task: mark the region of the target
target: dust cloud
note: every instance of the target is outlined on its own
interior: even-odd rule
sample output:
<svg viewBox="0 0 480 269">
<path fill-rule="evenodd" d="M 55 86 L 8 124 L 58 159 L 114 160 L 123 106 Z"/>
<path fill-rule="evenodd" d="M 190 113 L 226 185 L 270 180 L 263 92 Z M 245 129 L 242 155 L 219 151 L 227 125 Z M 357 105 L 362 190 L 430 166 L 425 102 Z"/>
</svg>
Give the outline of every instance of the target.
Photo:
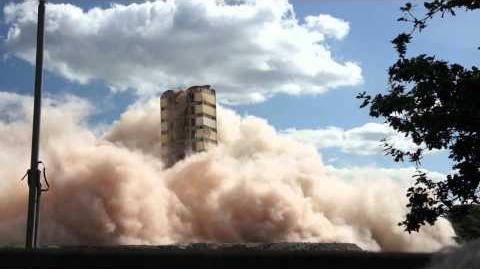
<svg viewBox="0 0 480 269">
<path fill-rule="evenodd" d="M 219 108 L 218 114 L 219 146 L 208 152 L 192 155 L 168 169 L 164 168 L 160 157 L 160 111 L 158 98 L 133 105 L 112 125 L 98 129 L 87 124 L 87 119 L 94 109 L 85 101 L 73 96 L 46 100 L 41 141 L 41 158 L 47 165 L 47 173 L 52 189 L 42 196 L 40 244 L 67 245 L 165 244 L 197 242 L 350 242 L 368 250 L 401 251 L 432 251 L 453 243 L 454 231 L 447 221 L 441 220 L 434 226 L 426 227 L 418 234 L 406 234 L 397 224 L 406 212 L 405 188 L 411 183 L 412 169 L 385 169 L 370 167 L 335 168 L 323 164 L 320 155 L 314 147 L 296 142 L 281 135 L 263 119 L 250 116 L 240 116 L 230 109 Z M 31 98 L 0 92 L 0 245 L 23 244 L 24 239 L 27 192 L 27 183 L 19 181 L 28 166 L 31 129 Z"/>
<path fill-rule="evenodd" d="M 480 240 L 477 239 L 463 244 L 460 246 L 452 247 L 448 247 L 443 249 L 439 252 L 434 255 L 431 264 L 425 269 L 463 269 L 480 268 Z"/>
</svg>

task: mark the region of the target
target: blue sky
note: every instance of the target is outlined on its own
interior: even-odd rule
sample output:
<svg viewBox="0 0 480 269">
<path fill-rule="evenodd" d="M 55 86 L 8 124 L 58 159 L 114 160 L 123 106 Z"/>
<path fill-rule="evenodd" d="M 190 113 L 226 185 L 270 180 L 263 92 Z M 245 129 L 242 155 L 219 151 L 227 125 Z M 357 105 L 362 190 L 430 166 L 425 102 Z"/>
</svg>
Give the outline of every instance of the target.
<svg viewBox="0 0 480 269">
<path fill-rule="evenodd" d="M 310 0 L 300 1 L 290 1 L 300 24 L 305 23 L 304 17 L 328 14 L 337 19 L 348 22 L 349 28 L 348 34 L 343 38 L 327 38 L 322 43 L 336 62 L 343 63 L 349 61 L 361 67 L 363 82 L 354 85 L 336 87 L 323 93 L 294 95 L 285 93 L 276 94 L 262 102 L 228 106 L 242 114 L 253 115 L 264 118 L 278 130 L 323 130 L 334 127 L 338 130 L 346 131 L 370 123 L 381 123 L 381 120 L 370 118 L 366 109 L 359 109 L 359 103 L 355 98 L 357 93 L 365 90 L 370 93 L 386 92 L 386 70 L 395 60 L 396 56 L 390 42 L 397 34 L 409 27 L 396 21 L 400 14 L 399 8 L 405 1 L 355 0 L 346 0 L 342 1 L 326 0 L 316 1 Z M 475 13 L 467 13 L 459 12 L 459 16 L 433 20 L 423 33 L 416 36 L 409 50 L 410 55 L 425 53 L 433 54 L 437 57 L 467 65 L 478 65 L 479 51 L 475 49 L 480 43 L 480 35 L 472 35 L 472 27 L 480 24 L 480 16 Z M 101 78 L 94 78 L 83 84 L 69 78 L 64 73 L 46 70 L 44 83 L 46 95 L 73 94 L 88 99 L 97 109 L 97 113 L 90 118 L 90 124 L 111 123 L 131 104 L 140 97 L 135 90 L 112 91 L 109 86 L 109 82 Z M 5 20 L 5 15 L 2 11 L 0 29 L 1 42 L 0 53 L 4 56 L 0 63 L 0 90 L 30 95 L 33 90 L 33 81 L 34 67 L 5 44 L 7 33 L 12 25 Z M 396 164 L 380 152 L 376 153 L 362 154 L 357 150 L 336 145 L 318 148 L 326 163 L 341 167 L 371 165 L 369 166 L 392 167 L 410 166 L 408 164 Z M 445 173 L 449 171 L 449 163 L 445 152 L 429 155 L 425 161 L 425 168 Z M 55 4 L 60 2 L 72 4 L 86 10 L 94 7 L 109 8 L 111 4 L 107 1 L 49 1 Z M 9 1 L 1 2 L 2 9 Z M 217 91 L 221 92 L 222 88 L 217 87 Z M 47 35 L 47 39 L 54 38 Z"/>
</svg>

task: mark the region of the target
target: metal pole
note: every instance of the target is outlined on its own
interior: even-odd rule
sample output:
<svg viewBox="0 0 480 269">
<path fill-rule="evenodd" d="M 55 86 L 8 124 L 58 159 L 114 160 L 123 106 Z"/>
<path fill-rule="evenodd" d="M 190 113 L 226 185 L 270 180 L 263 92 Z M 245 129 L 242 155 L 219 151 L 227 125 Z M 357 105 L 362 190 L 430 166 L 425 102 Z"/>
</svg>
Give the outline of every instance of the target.
<svg viewBox="0 0 480 269">
<path fill-rule="evenodd" d="M 27 227 L 26 234 L 26 249 L 37 248 L 37 239 L 40 198 L 41 193 L 40 186 L 40 171 L 38 168 L 38 163 L 40 130 L 41 108 L 42 74 L 43 76 L 43 57 L 44 35 L 45 4 L 46 0 L 39 0 L 38 9 L 37 32 L 36 68 L 35 73 L 34 109 L 33 114 L 32 148 L 31 153 L 31 164 L 28 173 L 29 198 L 28 205 Z"/>
</svg>

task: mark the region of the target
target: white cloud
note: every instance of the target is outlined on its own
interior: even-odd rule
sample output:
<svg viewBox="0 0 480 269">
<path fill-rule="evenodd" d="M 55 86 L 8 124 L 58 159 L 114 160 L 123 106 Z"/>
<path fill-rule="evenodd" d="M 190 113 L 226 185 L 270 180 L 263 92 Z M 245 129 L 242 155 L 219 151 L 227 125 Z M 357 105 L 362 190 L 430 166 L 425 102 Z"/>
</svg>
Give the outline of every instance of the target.
<svg viewBox="0 0 480 269">
<path fill-rule="evenodd" d="M 327 14 L 321 14 L 317 16 L 309 16 L 305 17 L 306 24 L 307 28 L 313 31 L 318 31 L 323 33 L 327 36 L 331 36 L 337 39 L 342 39 L 348 34 L 349 30 L 349 26 L 348 22 L 344 21 L 345 20 L 338 19 Z"/>
<path fill-rule="evenodd" d="M 363 155 L 382 154 L 384 149 L 382 139 L 386 139 L 386 141 L 395 147 L 402 150 L 413 150 L 419 147 L 410 139 L 397 132 L 385 124 L 371 123 L 367 123 L 361 126 L 346 130 L 338 127 L 331 127 L 315 129 L 288 129 L 283 132 L 286 135 L 300 141 L 315 145 L 318 149 L 331 148 L 338 148 L 343 152 L 353 154 Z"/>
<path fill-rule="evenodd" d="M 328 15 L 308 16 L 304 25 L 295 18 L 293 7 L 287 0 L 245 1 L 185 0 L 168 0 L 126 5 L 115 4 L 105 9 L 95 8 L 87 11 L 69 4 L 47 4 L 45 67 L 75 82 L 86 83 L 95 79 L 105 80 L 113 89 L 120 90 L 131 88 L 136 90 L 142 95 L 156 93 L 170 87 L 195 84 L 210 84 L 217 88 L 223 101 L 238 102 L 260 102 L 280 92 L 291 94 L 318 94 L 340 86 L 358 85 L 362 80 L 361 69 L 355 62 L 337 62 L 324 42 L 327 37 L 341 39 L 348 33 L 349 23 Z M 7 4 L 3 11 L 9 30 L 4 42 L 7 53 L 34 63 L 35 32 L 36 28 L 35 1 L 29 1 L 19 4 Z"/>
</svg>

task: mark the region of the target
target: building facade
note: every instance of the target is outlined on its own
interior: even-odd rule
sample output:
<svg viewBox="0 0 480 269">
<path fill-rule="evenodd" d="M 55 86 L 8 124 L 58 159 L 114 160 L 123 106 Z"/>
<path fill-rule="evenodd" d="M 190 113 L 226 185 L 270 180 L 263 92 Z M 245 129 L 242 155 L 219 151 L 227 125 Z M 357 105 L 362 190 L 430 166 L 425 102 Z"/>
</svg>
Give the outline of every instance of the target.
<svg viewBox="0 0 480 269">
<path fill-rule="evenodd" d="M 176 162 L 182 159 L 187 155 L 192 153 L 205 151 L 213 147 L 217 144 L 216 98 L 215 90 L 208 85 L 203 86 L 193 86 L 185 90 L 170 90 L 163 93 L 161 97 L 161 141 L 163 158 L 167 166 L 171 166 Z"/>
</svg>

